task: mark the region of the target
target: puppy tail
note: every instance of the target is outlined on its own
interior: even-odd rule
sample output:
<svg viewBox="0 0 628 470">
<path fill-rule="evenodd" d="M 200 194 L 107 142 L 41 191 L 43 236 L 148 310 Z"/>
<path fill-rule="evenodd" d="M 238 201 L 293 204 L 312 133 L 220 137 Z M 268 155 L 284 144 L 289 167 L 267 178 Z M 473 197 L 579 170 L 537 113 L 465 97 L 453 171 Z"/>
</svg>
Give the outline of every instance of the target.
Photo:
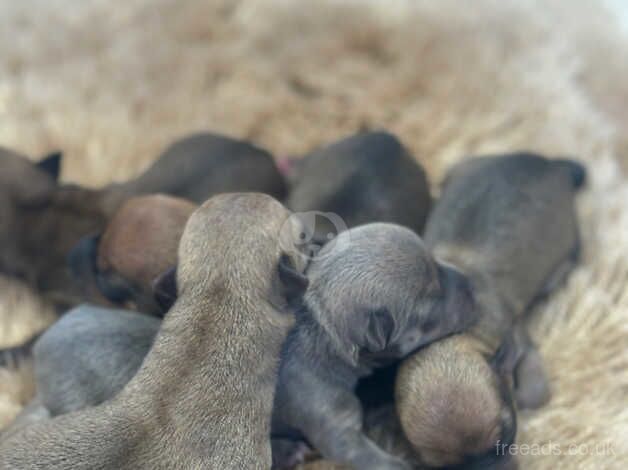
<svg viewBox="0 0 628 470">
<path fill-rule="evenodd" d="M 587 176 L 587 171 L 586 167 L 582 164 L 574 160 L 568 159 L 559 159 L 554 161 L 558 166 L 563 168 L 567 170 L 571 177 L 574 189 L 578 189 L 582 187 L 586 184 Z"/>
<path fill-rule="evenodd" d="M 41 335 L 41 333 L 38 333 L 25 342 L 17 346 L 1 349 L 0 350 L 0 367 L 14 368 L 14 369 L 19 367 L 21 363 L 31 358 L 33 353 L 33 347 Z"/>
</svg>

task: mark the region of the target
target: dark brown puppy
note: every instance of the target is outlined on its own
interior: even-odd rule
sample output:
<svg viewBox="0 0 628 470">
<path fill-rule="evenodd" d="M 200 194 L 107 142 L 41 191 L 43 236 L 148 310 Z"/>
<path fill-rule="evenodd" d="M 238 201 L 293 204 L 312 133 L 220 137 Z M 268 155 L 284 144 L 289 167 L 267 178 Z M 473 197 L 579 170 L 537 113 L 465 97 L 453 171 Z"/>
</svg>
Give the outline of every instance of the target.
<svg viewBox="0 0 628 470">
<path fill-rule="evenodd" d="M 85 237 L 69 255 L 69 262 L 76 280 L 89 303 L 105 305 L 110 304 L 162 317 L 171 305 L 173 300 L 170 295 L 165 299 L 155 293 L 154 283 L 162 273 L 176 264 L 176 256 L 179 242 L 187 220 L 197 206 L 183 199 L 165 195 L 150 195 L 131 198 L 115 213 L 102 235 Z M 34 344 L 41 335 L 37 334 L 26 342 L 18 346 L 0 350 L 0 365 L 13 366 L 31 356 Z M 82 339 L 75 337 L 71 341 L 79 344 Z M 67 364 L 62 362 L 58 365 L 62 368 Z"/>
<path fill-rule="evenodd" d="M 517 465 L 507 452 L 516 435 L 516 415 L 512 385 L 517 384 L 516 397 L 523 406 L 540 407 L 550 396 L 540 358 L 519 321 L 535 300 L 555 288 L 576 263 L 579 247 L 578 227 L 574 204 L 576 191 L 584 183 L 585 171 L 580 164 L 566 160 L 550 160 L 534 154 L 520 153 L 503 156 L 472 159 L 457 166 L 449 173 L 440 199 L 428 221 L 424 238 L 438 260 L 452 264 L 468 276 L 475 290 L 481 320 L 467 333 L 442 340 L 416 353 L 402 364 L 397 380 L 396 403 L 402 426 L 408 439 L 424 463 L 434 467 L 463 465 L 467 468 L 511 468 Z"/>
<path fill-rule="evenodd" d="M 382 131 L 359 133 L 312 152 L 297 163 L 293 184 L 286 203 L 292 211 L 311 214 L 304 223 L 312 226 L 311 231 L 317 238 L 324 239 L 330 234 L 336 235 L 338 228 L 328 213 L 337 215 L 348 228 L 372 222 L 390 222 L 405 226 L 421 234 L 431 205 L 429 187 L 424 170 L 393 135 Z M 320 212 L 321 217 L 316 217 L 312 211 Z"/>
<path fill-rule="evenodd" d="M 200 133 L 183 138 L 167 148 L 147 170 L 135 179 L 122 183 L 112 184 L 101 189 L 88 189 L 73 185 L 57 185 L 56 178 L 48 176 L 34 164 L 20 156 L 6 151 L 0 152 L 0 215 L 3 219 L 0 228 L 0 241 L 13 241 L 0 246 L 0 272 L 19 276 L 63 308 L 81 299 L 81 291 L 73 282 L 65 261 L 67 254 L 83 236 L 101 232 L 108 219 L 121 204 L 130 197 L 143 194 L 165 193 L 201 203 L 214 194 L 230 191 L 259 191 L 280 198 L 284 196 L 285 184 L 269 153 L 246 142 L 208 133 Z M 53 177 L 59 174 L 59 155 L 55 160 L 46 160 L 41 166 L 50 168 Z"/>
<path fill-rule="evenodd" d="M 59 172 L 60 154 L 54 154 L 44 158 L 37 164 L 33 164 L 24 156 L 15 152 L 0 147 L 0 273 L 24 279 L 32 284 L 36 280 L 29 262 L 20 254 L 20 227 L 16 224 L 25 213 L 39 211 L 50 202 L 56 188 L 56 182 Z"/>
<path fill-rule="evenodd" d="M 162 315 L 166 312 L 155 300 L 153 293 L 153 282 L 169 268 L 175 265 L 177 248 L 187 220 L 197 206 L 187 200 L 165 195 L 150 195 L 131 198 L 114 214 L 102 234 L 86 237 L 73 249 L 69 257 L 69 262 L 76 280 L 87 295 L 87 300 L 93 303 L 103 303 L 103 297 L 114 305 L 134 309 L 143 313 Z"/>
<path fill-rule="evenodd" d="M 302 258 L 281 252 L 280 232 L 290 213 L 270 196 L 252 193 L 219 195 L 211 199 L 197 210 L 188 221 L 179 249 L 178 280 L 179 298 L 165 319 L 153 346 L 137 374 L 115 398 L 99 406 L 27 426 L 16 430 L 0 444 L 0 469 L 104 469 L 108 468 L 131 469 L 245 468 L 266 469 L 271 466 L 270 420 L 281 344 L 294 320 L 287 308 L 286 288 L 293 279 L 302 286 Z"/>
</svg>

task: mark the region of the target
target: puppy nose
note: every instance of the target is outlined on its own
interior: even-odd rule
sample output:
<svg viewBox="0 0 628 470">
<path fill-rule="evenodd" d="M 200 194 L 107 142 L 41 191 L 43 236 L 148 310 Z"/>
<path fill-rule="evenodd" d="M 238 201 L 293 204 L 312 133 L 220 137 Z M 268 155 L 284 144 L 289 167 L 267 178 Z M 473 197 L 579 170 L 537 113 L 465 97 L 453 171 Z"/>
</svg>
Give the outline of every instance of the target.
<svg viewBox="0 0 628 470">
<path fill-rule="evenodd" d="M 81 239 L 67 255 L 67 263 L 73 276 L 79 280 L 84 276 L 94 273 L 97 248 L 97 237 L 89 236 Z"/>
</svg>

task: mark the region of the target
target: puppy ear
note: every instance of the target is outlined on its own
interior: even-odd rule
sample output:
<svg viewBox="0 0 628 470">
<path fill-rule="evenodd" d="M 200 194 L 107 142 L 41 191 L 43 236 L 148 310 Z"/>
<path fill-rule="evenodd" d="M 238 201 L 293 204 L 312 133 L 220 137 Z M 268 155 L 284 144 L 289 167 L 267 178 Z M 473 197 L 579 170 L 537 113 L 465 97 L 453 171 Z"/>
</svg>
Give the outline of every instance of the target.
<svg viewBox="0 0 628 470">
<path fill-rule="evenodd" d="M 61 172 L 62 152 L 54 152 L 47 155 L 35 164 L 38 168 L 49 175 L 54 181 L 58 181 Z"/>
<path fill-rule="evenodd" d="M 26 180 L 17 178 L 10 185 L 16 203 L 22 207 L 29 208 L 34 208 L 41 207 L 50 201 L 57 187 L 57 183 L 60 171 L 60 163 L 61 153 L 51 155 L 36 163 L 32 163 L 32 168 L 36 170 L 34 175 Z"/>
<path fill-rule="evenodd" d="M 280 259 L 278 265 L 278 274 L 282 285 L 283 293 L 289 305 L 292 306 L 299 303 L 307 288 L 309 283 L 307 277 L 298 271 L 290 257 L 284 253 Z"/>
<path fill-rule="evenodd" d="M 522 357 L 524 352 L 519 341 L 517 341 L 513 332 L 509 332 L 504 338 L 498 349 L 491 360 L 491 364 L 500 376 L 507 377 L 511 376 Z"/>
<path fill-rule="evenodd" d="M 169 269 L 163 273 L 153 281 L 153 294 L 156 301 L 163 310 L 165 312 L 169 311 L 172 306 L 175 302 L 177 298 L 176 266 Z"/>
<path fill-rule="evenodd" d="M 395 320 L 388 310 L 385 307 L 374 311 L 369 314 L 365 336 L 366 342 L 365 347 L 372 352 L 382 351 L 387 347 L 392 337 L 396 325 Z"/>
</svg>

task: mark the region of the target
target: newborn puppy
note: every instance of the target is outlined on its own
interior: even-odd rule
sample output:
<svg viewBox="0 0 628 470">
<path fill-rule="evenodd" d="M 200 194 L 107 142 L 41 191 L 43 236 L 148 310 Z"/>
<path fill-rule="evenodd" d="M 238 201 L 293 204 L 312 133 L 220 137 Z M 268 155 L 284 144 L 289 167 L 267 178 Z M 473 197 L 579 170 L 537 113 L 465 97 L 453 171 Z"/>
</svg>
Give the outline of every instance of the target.
<svg viewBox="0 0 628 470">
<path fill-rule="evenodd" d="M 114 215 L 102 235 L 84 237 L 67 257 L 75 279 L 87 301 L 102 304 L 110 304 L 134 309 L 143 313 L 163 316 L 171 304 L 170 298 L 167 305 L 154 295 L 153 284 L 162 273 L 175 264 L 178 244 L 187 220 L 197 206 L 185 200 L 165 195 L 148 195 L 129 199 Z M 23 344 L 0 350 L 0 365 L 13 367 L 32 355 L 33 346 L 41 334 L 37 334 Z M 79 335 L 70 341 L 81 341 Z M 122 385 L 128 381 L 129 376 Z"/>
<path fill-rule="evenodd" d="M 502 156 L 471 159 L 455 167 L 447 178 L 440 198 L 427 223 L 425 240 L 437 259 L 455 266 L 470 279 L 476 294 L 480 320 L 469 332 L 447 338 L 416 353 L 402 364 L 397 380 L 396 403 L 402 426 L 408 439 L 425 464 L 435 467 L 466 465 L 470 468 L 510 468 L 516 464 L 509 457 L 508 446 L 514 442 L 516 433 L 516 416 L 512 390 L 514 369 L 517 399 L 526 407 L 541 406 L 550 396 L 538 353 L 533 349 L 521 322 L 522 316 L 539 295 L 547 294 L 570 271 L 577 259 L 579 248 L 578 226 L 574 206 L 575 191 L 584 183 L 585 170 L 580 164 L 566 160 L 550 160 L 528 152 Z"/>
<path fill-rule="evenodd" d="M 356 134 L 313 152 L 298 162 L 294 183 L 287 200 L 287 206 L 296 212 L 316 211 L 337 214 L 348 228 L 371 222 L 390 222 L 404 225 L 421 234 L 431 203 L 428 183 L 424 170 L 393 135 L 381 131 Z M 329 234 L 335 234 L 338 230 L 328 217 L 316 222 L 315 236 L 322 239 Z"/>
<path fill-rule="evenodd" d="M 161 324 L 159 319 L 134 312 L 108 309 L 94 306 L 84 305 L 76 308 L 64 316 L 47 330 L 37 342 L 34 348 L 34 357 L 37 400 L 53 416 L 64 414 L 91 406 L 95 406 L 115 396 L 134 376 L 152 345 Z"/>
<path fill-rule="evenodd" d="M 136 375 L 116 397 L 98 406 L 19 428 L 0 443 L 0 468 L 92 469 L 103 468 L 137 469 L 202 468 L 269 468 L 271 463 L 270 446 L 270 418 L 281 344 L 294 321 L 288 310 L 286 292 L 295 293 L 294 286 L 303 286 L 302 258 L 281 250 L 280 233 L 289 215 L 288 211 L 271 197 L 259 194 L 224 194 L 210 199 L 189 218 L 179 247 L 177 277 L 179 298 L 165 319 L 152 347 Z"/>
<path fill-rule="evenodd" d="M 280 200 L 286 196 L 286 184 L 269 152 L 246 141 L 208 132 L 203 132 L 190 135 L 174 142 L 157 158 L 156 162 L 136 179 L 117 185 L 112 185 L 112 188 L 130 195 L 164 193 L 183 198 L 200 204 L 213 194 L 236 191 L 245 192 L 259 192 L 268 194 Z"/>
<path fill-rule="evenodd" d="M 162 315 L 166 312 L 155 300 L 153 293 L 153 282 L 165 271 L 176 264 L 177 247 L 187 220 L 197 206 L 185 200 L 165 195 L 149 195 L 131 198 L 115 213 L 102 234 L 86 237 L 80 241 L 70 254 L 68 259 L 76 281 L 80 284 L 88 300 L 102 303 L 103 298 L 115 305 L 127 307 L 145 313 Z"/>
<path fill-rule="evenodd" d="M 0 273 L 19 278 L 31 283 L 35 280 L 27 260 L 20 256 L 19 245 L 19 240 L 22 235 L 16 222 L 19 218 L 20 213 L 40 210 L 44 206 L 49 203 L 55 190 L 60 168 L 60 154 L 56 153 L 44 158 L 37 164 L 31 163 L 27 157 L 7 149 L 0 147 Z"/>
<path fill-rule="evenodd" d="M 65 261 L 68 253 L 83 236 L 101 232 L 110 216 L 130 197 L 144 194 L 165 193 L 201 203 L 214 194 L 230 191 L 260 191 L 282 198 L 285 193 L 285 183 L 269 153 L 246 142 L 208 133 L 200 133 L 183 138 L 167 148 L 147 170 L 138 177 L 123 183 L 115 183 L 100 189 L 89 189 L 74 185 L 58 185 L 57 181 L 60 165 L 60 156 L 56 155 L 37 166 L 18 154 L 0 150 L 0 217 L 0 242 L 11 241 L 0 245 L 0 272 L 19 276 L 46 296 L 63 310 L 81 300 L 81 291 L 73 282 Z"/>
<path fill-rule="evenodd" d="M 508 377 L 517 358 L 511 347 L 502 357 L 469 334 L 464 334 L 446 338 L 415 354 L 403 362 L 397 380 L 396 406 L 404 434 L 421 462 L 432 468 L 440 467 L 474 469 L 517 469 L 516 460 L 508 452 L 509 446 L 515 442 L 517 426 L 517 418 Z"/>
<path fill-rule="evenodd" d="M 473 298 L 467 280 L 455 271 L 435 262 L 415 232 L 397 225 L 378 223 L 365 225 L 344 232 L 323 248 L 308 268 L 309 287 L 304 298 L 304 308 L 284 347 L 273 416 L 273 436 L 294 439 L 304 438 L 326 458 L 350 465 L 357 469 L 408 469 L 407 464 L 383 451 L 363 433 L 362 407 L 353 391 L 358 379 L 430 342 L 467 328 L 475 319 Z"/>
<path fill-rule="evenodd" d="M 33 351 L 35 371 L 36 396 L 28 406 L 24 408 L 13 423 L 13 427 L 97 405 L 115 396 L 134 376 L 151 346 L 161 324 L 159 319 L 138 313 L 86 305 L 82 305 L 72 310 L 46 330 L 36 342 Z"/>
<path fill-rule="evenodd" d="M 61 154 L 57 153 L 50 154 L 36 164 L 31 163 L 27 157 L 7 149 L 0 147 L 0 275 L 6 275 L 20 279 L 32 285 L 37 280 L 29 260 L 22 255 L 20 248 L 23 236 L 22 227 L 19 222 L 24 214 L 37 213 L 52 200 L 56 186 L 56 181 L 59 175 Z M 0 350 L 0 366 L 13 366 L 21 362 L 24 357 L 30 355 L 30 351 L 36 338 L 32 338 L 17 346 Z"/>
</svg>

